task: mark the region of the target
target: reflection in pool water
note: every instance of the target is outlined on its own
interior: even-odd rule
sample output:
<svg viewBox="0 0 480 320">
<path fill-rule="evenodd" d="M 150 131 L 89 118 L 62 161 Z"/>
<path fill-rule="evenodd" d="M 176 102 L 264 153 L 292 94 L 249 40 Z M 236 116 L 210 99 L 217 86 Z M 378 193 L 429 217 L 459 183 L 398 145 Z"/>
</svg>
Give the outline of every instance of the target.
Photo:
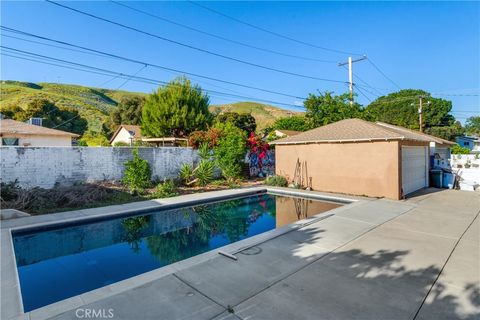
<svg viewBox="0 0 480 320">
<path fill-rule="evenodd" d="M 27 311 L 125 279 L 211 250 L 340 206 L 336 203 L 267 194 L 262 194 L 243 198 L 170 210 L 155 212 L 128 218 L 121 218 L 65 227 L 42 232 L 14 235 L 13 239 L 24 307 Z"/>
</svg>

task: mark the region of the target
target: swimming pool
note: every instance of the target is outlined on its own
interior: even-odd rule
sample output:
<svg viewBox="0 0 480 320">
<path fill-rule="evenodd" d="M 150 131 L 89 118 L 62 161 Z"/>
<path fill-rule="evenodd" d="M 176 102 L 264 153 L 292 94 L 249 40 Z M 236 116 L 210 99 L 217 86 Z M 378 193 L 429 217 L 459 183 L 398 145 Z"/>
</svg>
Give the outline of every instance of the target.
<svg viewBox="0 0 480 320">
<path fill-rule="evenodd" d="M 131 216 L 73 225 L 66 225 L 54 227 L 44 230 L 21 231 L 13 233 L 13 242 L 22 297 L 25 312 L 129 278 L 262 233 L 323 212 L 339 207 L 341 203 L 263 193 L 229 200 L 167 210 L 158 210 Z"/>
</svg>

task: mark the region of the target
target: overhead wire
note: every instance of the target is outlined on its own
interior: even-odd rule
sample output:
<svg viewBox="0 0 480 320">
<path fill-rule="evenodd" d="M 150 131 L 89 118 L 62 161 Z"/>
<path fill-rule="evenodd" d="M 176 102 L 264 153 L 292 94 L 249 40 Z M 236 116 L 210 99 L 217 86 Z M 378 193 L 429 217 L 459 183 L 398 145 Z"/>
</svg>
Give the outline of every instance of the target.
<svg viewBox="0 0 480 320">
<path fill-rule="evenodd" d="M 218 11 L 198 2 L 194 1 L 187 1 L 194 5 L 221 16 L 234 21 L 241 24 L 246 25 L 252 28 L 283 39 L 307 46 L 319 49 L 336 53 L 345 54 L 358 55 L 362 55 L 359 53 L 351 52 L 342 50 L 334 49 L 322 46 L 317 45 L 306 41 L 301 40 L 273 31 L 267 29 L 239 19 L 228 15 Z"/>
<path fill-rule="evenodd" d="M 70 61 L 51 57 L 30 52 L 1 45 L 0 44 L 0 48 L 1 48 L 18 53 L 25 55 L 29 55 L 37 58 L 38 59 L 45 59 L 59 63 L 74 65 L 76 69 L 81 68 L 88 69 L 87 73 L 91 71 L 105 75 L 118 75 L 123 78 L 126 79 L 130 78 L 135 81 L 146 81 L 149 83 L 167 85 L 170 83 L 164 81 L 122 73 L 75 62 Z M 298 106 L 293 104 L 276 101 L 248 96 L 227 93 L 209 89 L 202 89 L 206 92 L 213 95 L 223 95 L 254 100 L 259 101 L 292 107 L 298 108 Z M 1 55 L 4 55 L 3 51 Z M 82 71 L 87 71 L 85 70 L 79 70 Z"/>
<path fill-rule="evenodd" d="M 301 97 L 297 95 L 285 93 L 249 85 L 239 83 L 217 78 L 203 75 L 182 70 L 168 67 L 131 58 L 124 57 L 119 55 L 74 44 L 64 41 L 59 40 L 30 33 L 16 29 L 4 26 L 0 26 L 1 29 L 7 31 L 28 36 L 47 41 L 56 43 L 75 48 L 84 50 L 95 54 L 99 54 L 104 56 L 138 64 L 169 71 L 187 75 L 200 78 L 245 88 L 288 97 L 299 99 L 305 99 L 305 97 Z M 47 46 L 51 44 L 43 44 Z M 70 48 L 63 48 L 68 50 Z"/>
<path fill-rule="evenodd" d="M 314 80 L 337 83 L 345 83 L 345 81 L 323 78 L 289 71 L 267 66 L 241 59 L 229 56 L 209 50 L 201 48 L 175 40 L 171 39 L 149 32 L 118 22 L 95 15 L 69 6 L 50 0 L 45 0 L 46 2 L 83 15 L 118 26 L 139 33 L 164 41 L 180 46 L 201 52 L 207 54 L 228 60 L 258 68 L 292 76 Z"/>
<path fill-rule="evenodd" d="M 113 0 L 108 0 L 111 2 L 119 6 L 121 6 L 135 12 L 146 15 L 164 22 L 172 24 L 188 30 L 192 31 L 215 38 L 224 41 L 245 47 L 281 56 L 298 59 L 326 63 L 335 63 L 337 61 L 320 59 L 302 56 L 286 53 L 257 46 L 246 43 L 241 41 L 235 40 L 216 34 L 195 28 L 179 22 L 174 21 L 170 19 L 133 7 L 122 2 L 117 1 Z"/>
</svg>

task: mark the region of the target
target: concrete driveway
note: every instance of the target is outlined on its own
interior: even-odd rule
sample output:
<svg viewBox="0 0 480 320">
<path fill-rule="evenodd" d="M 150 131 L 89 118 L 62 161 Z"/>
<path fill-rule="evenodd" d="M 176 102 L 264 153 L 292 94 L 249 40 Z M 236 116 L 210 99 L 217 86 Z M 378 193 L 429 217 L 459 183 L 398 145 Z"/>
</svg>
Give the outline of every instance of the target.
<svg viewBox="0 0 480 320">
<path fill-rule="evenodd" d="M 114 319 L 380 319 L 480 319 L 480 225 L 478 217 L 480 209 L 480 193 L 444 190 L 401 201 L 380 200 L 368 201 L 339 212 L 334 216 L 280 236 L 237 254 L 238 261 L 220 256 L 171 274 L 139 287 L 92 303 L 86 303 L 80 308 L 94 310 L 113 310 Z M 78 319 L 78 308 L 59 315 L 54 319 Z"/>
</svg>

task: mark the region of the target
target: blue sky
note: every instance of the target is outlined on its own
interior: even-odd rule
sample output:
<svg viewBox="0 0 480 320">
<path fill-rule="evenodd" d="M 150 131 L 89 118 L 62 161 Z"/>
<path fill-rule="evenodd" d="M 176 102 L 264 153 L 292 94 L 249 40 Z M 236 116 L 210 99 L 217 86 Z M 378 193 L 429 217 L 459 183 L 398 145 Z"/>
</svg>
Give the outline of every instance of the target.
<svg viewBox="0 0 480 320">
<path fill-rule="evenodd" d="M 480 2 L 201 2 L 206 6 L 241 20 L 298 40 L 337 50 L 365 54 L 391 79 L 402 88 L 417 88 L 440 94 L 478 94 L 480 90 Z M 299 97 L 306 97 L 310 92 L 330 90 L 338 94 L 348 91 L 345 84 L 302 78 L 253 67 L 196 51 L 141 34 L 64 9 L 44 1 L 27 2 L 1 1 L 1 25 L 138 60 L 212 77 L 280 92 Z M 188 30 L 131 10 L 108 1 L 84 2 L 61 2 L 66 5 L 164 37 L 224 55 L 266 66 L 291 72 L 338 81 L 348 81 L 347 71 L 336 63 L 347 59 L 348 55 L 314 48 L 274 36 L 226 18 L 187 2 L 124 2 L 131 7 L 227 38 L 287 54 L 332 61 L 328 63 L 280 56 L 233 44 Z M 36 82 L 57 82 L 116 88 L 122 85 L 125 80 L 108 76 L 88 73 L 2 56 L 0 78 Z M 143 68 L 138 64 L 35 44 L 4 36 L 13 34 L 2 32 L 2 45 L 114 71 L 164 81 L 170 80 L 179 74 L 149 67 Z M 396 91 L 396 86 L 379 73 L 369 61 L 354 63 L 354 73 L 366 82 L 355 81 L 360 85 L 368 85 L 377 89 L 363 87 L 363 93 L 356 98 L 364 105 L 381 93 Z M 298 104 L 302 100 L 197 78 L 193 78 L 202 88 L 289 104 Z M 454 115 L 463 122 L 466 117 L 480 113 L 479 96 L 438 96 L 452 100 Z M 151 92 L 156 85 L 129 81 L 120 88 L 125 90 Z M 212 95 L 212 103 L 225 103 L 247 99 Z"/>
</svg>

